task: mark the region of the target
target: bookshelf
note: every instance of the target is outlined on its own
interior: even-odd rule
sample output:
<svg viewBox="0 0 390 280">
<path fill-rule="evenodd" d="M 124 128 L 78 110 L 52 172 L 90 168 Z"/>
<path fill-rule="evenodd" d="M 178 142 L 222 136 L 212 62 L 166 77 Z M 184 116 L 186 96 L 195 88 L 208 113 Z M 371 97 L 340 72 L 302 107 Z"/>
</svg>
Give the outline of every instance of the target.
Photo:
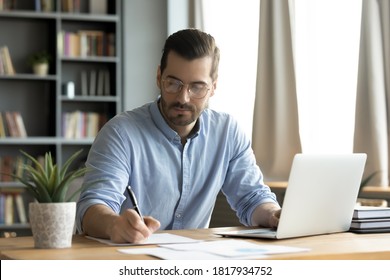
<svg viewBox="0 0 390 280">
<path fill-rule="evenodd" d="M 22 149 L 37 157 L 50 150 L 60 165 L 72 154 L 82 148 L 83 153 L 80 165 L 85 158 L 97 132 L 104 123 L 122 110 L 121 6 L 122 0 L 3 0 L 0 6 L 0 47 L 7 47 L 15 73 L 7 73 L 0 70 L 0 112 L 15 112 L 22 117 L 27 136 L 0 135 L 0 158 L 9 157 L 17 157 Z M 45 50 L 51 55 L 48 74 L 44 76 L 35 75 L 27 62 L 30 55 Z M 0 181 L 0 196 L 12 189 L 17 193 L 21 193 L 27 210 L 30 197 L 21 186 L 14 182 Z M 0 224 L 0 235 L 4 236 L 4 232 L 16 232 L 16 234 L 27 234 L 29 230 L 28 224 L 21 224 L 16 219 L 14 224 Z M 66 124 L 66 119 L 72 119 L 73 125 Z"/>
</svg>

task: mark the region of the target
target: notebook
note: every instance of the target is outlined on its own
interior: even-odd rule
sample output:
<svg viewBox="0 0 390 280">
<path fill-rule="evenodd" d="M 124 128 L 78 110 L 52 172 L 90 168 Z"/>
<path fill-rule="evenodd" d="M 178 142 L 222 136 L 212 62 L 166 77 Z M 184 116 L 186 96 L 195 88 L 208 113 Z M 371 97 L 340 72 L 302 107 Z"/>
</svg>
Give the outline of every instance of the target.
<svg viewBox="0 0 390 280">
<path fill-rule="evenodd" d="M 353 154 L 328 155 L 300 154 L 295 155 L 290 172 L 288 184 L 285 194 L 278 229 L 262 228 L 223 232 L 217 232 L 217 234 L 228 237 L 238 237 L 267 238 L 280 239 L 324 234 L 348 231 L 350 227 L 353 213 L 355 207 L 367 156 L 366 154 L 358 154 Z"/>
</svg>

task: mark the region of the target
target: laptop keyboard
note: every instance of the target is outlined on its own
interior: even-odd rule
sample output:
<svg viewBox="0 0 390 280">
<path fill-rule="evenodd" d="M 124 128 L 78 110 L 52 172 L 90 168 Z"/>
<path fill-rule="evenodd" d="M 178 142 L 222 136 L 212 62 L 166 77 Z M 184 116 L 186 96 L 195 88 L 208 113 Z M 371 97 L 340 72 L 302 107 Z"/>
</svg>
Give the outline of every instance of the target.
<svg viewBox="0 0 390 280">
<path fill-rule="evenodd" d="M 240 230 L 236 233 L 245 234 L 257 234 L 270 233 L 275 232 L 275 229 L 271 228 L 262 228 L 260 229 L 252 229 L 244 230 Z"/>
</svg>

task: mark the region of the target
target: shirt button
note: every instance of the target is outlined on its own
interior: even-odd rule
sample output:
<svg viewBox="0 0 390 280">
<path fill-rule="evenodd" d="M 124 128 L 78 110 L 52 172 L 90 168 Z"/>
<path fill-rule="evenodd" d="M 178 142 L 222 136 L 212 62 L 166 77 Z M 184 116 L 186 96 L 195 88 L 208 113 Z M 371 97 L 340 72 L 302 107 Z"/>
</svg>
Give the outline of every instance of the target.
<svg viewBox="0 0 390 280">
<path fill-rule="evenodd" d="M 179 219 L 183 216 L 179 213 L 174 216 Z"/>
</svg>

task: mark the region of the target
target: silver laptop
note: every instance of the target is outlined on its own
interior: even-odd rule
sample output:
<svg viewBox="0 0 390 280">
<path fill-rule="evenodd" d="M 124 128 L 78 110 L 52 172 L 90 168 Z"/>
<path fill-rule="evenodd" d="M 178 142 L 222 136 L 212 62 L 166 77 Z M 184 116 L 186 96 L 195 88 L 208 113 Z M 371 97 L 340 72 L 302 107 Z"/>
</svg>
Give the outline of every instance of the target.
<svg viewBox="0 0 390 280">
<path fill-rule="evenodd" d="M 230 237 L 273 238 L 279 239 L 324 234 L 348 231 L 350 227 L 353 213 L 357 198 L 367 156 L 362 154 L 321 155 L 304 154 L 297 154 L 294 158 L 284 199 L 279 224 L 277 229 L 249 229 L 225 232 L 218 232 L 217 234 Z"/>
</svg>

